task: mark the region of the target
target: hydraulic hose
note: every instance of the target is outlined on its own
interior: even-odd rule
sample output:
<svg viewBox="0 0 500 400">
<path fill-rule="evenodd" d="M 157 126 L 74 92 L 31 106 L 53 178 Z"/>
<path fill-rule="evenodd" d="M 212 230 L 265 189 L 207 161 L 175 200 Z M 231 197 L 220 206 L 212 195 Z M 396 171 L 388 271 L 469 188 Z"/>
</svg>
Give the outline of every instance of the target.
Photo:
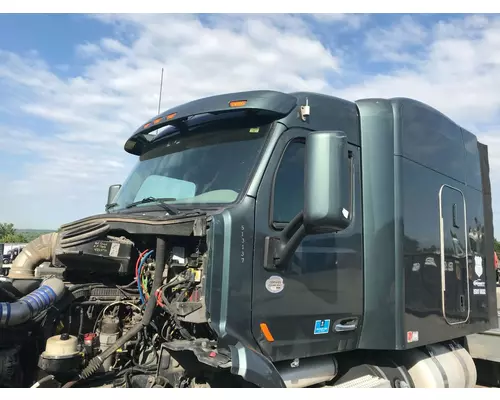
<svg viewBox="0 0 500 400">
<path fill-rule="evenodd" d="M 99 370 L 104 361 L 108 358 L 128 341 L 134 337 L 146 326 L 150 324 L 156 305 L 157 297 L 156 299 L 155 293 L 161 285 L 165 264 L 165 239 L 159 236 L 157 240 L 155 273 L 150 297 L 149 297 L 141 323 L 136 324 L 112 345 L 101 354 L 94 357 L 80 374 L 78 380 L 87 379 Z M 67 383 L 66 387 L 71 387 L 76 381 Z"/>
<path fill-rule="evenodd" d="M 12 303 L 6 302 L 0 302 L 0 327 L 12 326 L 19 325 L 29 320 L 34 318 L 60 300 L 64 293 L 65 287 L 64 282 L 57 278 L 50 278 L 42 282 L 39 287 L 27 295 Z"/>
</svg>

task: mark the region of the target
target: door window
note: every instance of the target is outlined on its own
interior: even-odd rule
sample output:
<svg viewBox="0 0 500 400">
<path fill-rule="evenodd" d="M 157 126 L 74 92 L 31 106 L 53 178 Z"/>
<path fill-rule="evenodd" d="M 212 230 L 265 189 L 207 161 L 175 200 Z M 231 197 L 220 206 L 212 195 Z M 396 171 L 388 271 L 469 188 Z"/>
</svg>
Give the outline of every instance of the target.
<svg viewBox="0 0 500 400">
<path fill-rule="evenodd" d="M 274 223 L 281 224 L 285 224 L 291 221 L 297 214 L 303 210 L 304 200 L 304 168 L 305 144 L 303 140 L 295 140 L 288 145 L 283 155 L 276 173 L 274 186 L 272 219 Z"/>
</svg>

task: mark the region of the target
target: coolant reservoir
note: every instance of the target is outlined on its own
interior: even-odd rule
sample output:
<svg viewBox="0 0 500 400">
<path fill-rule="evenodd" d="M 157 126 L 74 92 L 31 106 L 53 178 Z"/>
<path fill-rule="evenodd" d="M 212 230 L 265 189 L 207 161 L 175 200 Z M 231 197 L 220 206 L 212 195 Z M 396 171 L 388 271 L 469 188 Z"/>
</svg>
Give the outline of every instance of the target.
<svg viewBox="0 0 500 400">
<path fill-rule="evenodd" d="M 53 336 L 48 339 L 46 343 L 46 348 L 43 354 L 44 357 L 49 358 L 57 358 L 73 356 L 78 353 L 78 342 L 77 337 L 66 334 L 60 334 L 62 335 Z"/>
<path fill-rule="evenodd" d="M 81 366 L 82 358 L 78 350 L 78 342 L 77 338 L 66 333 L 59 335 L 50 337 L 46 342 L 46 350 L 41 354 L 38 366 L 48 373 L 54 375 L 58 379 L 72 378 L 78 372 Z"/>
</svg>

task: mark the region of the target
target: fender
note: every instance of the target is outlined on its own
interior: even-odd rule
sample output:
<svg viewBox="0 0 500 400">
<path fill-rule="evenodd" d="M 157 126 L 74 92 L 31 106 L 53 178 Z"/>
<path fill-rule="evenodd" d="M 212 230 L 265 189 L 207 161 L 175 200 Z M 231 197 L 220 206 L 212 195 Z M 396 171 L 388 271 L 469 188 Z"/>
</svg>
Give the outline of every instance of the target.
<svg viewBox="0 0 500 400">
<path fill-rule="evenodd" d="M 231 368 L 231 373 L 240 376 L 247 381 L 256 385 L 261 388 L 287 388 L 280 374 L 273 364 L 264 356 L 244 346 L 239 342 L 234 346 L 230 346 L 232 363 Z"/>
</svg>

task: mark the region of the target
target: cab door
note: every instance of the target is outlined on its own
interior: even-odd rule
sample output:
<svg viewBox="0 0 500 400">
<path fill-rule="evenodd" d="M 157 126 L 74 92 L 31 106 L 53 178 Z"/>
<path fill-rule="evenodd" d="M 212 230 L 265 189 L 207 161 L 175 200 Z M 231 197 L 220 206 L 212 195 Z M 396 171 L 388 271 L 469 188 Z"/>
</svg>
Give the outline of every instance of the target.
<svg viewBox="0 0 500 400">
<path fill-rule="evenodd" d="M 276 271 L 265 269 L 266 238 L 278 236 L 283 228 L 304 208 L 304 169 L 305 141 L 309 132 L 301 129 L 291 129 L 282 134 L 273 152 L 257 194 L 255 221 L 255 242 L 252 299 L 252 331 L 263 352 L 275 361 L 312 356 L 356 348 L 361 327 L 363 305 L 362 232 L 361 216 L 359 148 L 349 144 L 351 179 L 351 225 L 345 230 L 338 233 L 305 236 L 285 271 Z"/>
</svg>

